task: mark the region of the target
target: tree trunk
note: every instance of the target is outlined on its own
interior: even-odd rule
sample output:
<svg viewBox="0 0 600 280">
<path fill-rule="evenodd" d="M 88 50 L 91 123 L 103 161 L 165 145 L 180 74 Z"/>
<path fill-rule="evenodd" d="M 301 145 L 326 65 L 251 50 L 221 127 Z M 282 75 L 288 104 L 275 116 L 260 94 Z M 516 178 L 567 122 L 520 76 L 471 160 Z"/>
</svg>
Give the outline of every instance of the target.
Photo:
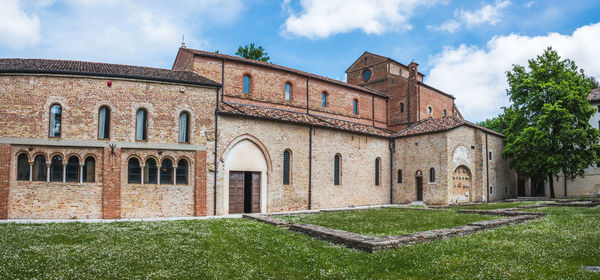
<svg viewBox="0 0 600 280">
<path fill-rule="evenodd" d="M 553 176 L 551 175 L 549 175 L 549 184 L 550 198 L 555 198 L 554 188 L 553 183 Z"/>
</svg>

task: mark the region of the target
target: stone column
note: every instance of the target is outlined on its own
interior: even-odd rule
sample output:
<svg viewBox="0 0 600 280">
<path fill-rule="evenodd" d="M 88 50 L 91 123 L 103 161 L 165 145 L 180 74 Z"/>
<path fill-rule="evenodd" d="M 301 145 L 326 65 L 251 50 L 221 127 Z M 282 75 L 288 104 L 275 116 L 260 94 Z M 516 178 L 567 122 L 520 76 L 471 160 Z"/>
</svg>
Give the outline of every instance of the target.
<svg viewBox="0 0 600 280">
<path fill-rule="evenodd" d="M 81 185 L 83 182 L 83 177 L 84 167 L 84 163 L 80 163 L 79 182 Z"/>
<path fill-rule="evenodd" d="M 63 161 L 62 172 L 62 178 L 64 180 L 62 180 L 64 184 L 66 181 L 66 165 L 68 164 Z"/>
<path fill-rule="evenodd" d="M 141 180 L 140 182 L 143 186 L 144 182 L 144 174 L 145 164 L 140 164 L 141 172 Z"/>
<path fill-rule="evenodd" d="M 33 173 L 32 175 L 33 169 L 33 164 L 34 164 L 33 162 L 29 162 L 29 180 L 31 183 L 32 179 Z"/>
<path fill-rule="evenodd" d="M 50 170 L 51 162 L 47 162 L 47 177 L 46 181 L 47 180 L 46 182 L 50 182 Z"/>
<path fill-rule="evenodd" d="M 175 174 L 176 176 L 176 171 L 177 165 L 173 165 L 172 170 L 172 182 L 174 185 L 177 184 Z"/>
</svg>

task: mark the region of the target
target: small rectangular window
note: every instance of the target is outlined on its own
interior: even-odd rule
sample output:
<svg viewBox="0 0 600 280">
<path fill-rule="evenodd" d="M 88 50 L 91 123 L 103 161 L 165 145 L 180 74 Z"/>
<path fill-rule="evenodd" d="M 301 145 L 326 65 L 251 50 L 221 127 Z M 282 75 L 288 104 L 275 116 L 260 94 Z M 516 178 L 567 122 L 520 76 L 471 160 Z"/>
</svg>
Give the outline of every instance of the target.
<svg viewBox="0 0 600 280">
<path fill-rule="evenodd" d="M 600 112 L 600 106 L 597 106 L 597 112 Z"/>
<path fill-rule="evenodd" d="M 490 195 L 493 195 L 494 191 L 493 193 L 493 187 L 491 184 L 489 190 Z"/>
<path fill-rule="evenodd" d="M 493 152 L 491 151 L 489 151 L 489 161 L 493 161 Z"/>
</svg>

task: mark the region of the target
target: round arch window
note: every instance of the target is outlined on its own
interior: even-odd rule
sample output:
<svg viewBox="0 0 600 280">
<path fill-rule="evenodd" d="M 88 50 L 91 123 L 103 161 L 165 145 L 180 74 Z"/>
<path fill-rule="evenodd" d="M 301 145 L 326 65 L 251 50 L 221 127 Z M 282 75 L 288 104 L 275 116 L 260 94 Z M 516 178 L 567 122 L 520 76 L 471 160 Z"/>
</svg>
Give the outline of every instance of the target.
<svg viewBox="0 0 600 280">
<path fill-rule="evenodd" d="M 363 73 L 363 79 L 364 81 L 368 81 L 370 79 L 372 72 L 369 70 L 365 70 Z"/>
</svg>

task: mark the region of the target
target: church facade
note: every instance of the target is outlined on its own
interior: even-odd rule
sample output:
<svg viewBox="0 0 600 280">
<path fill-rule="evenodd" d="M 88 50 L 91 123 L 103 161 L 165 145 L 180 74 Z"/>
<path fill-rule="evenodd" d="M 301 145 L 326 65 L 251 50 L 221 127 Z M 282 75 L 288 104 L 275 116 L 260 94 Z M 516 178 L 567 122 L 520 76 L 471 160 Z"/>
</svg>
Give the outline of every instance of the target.
<svg viewBox="0 0 600 280">
<path fill-rule="evenodd" d="M 0 219 L 182 217 L 258 212 L 273 212 L 421 201 L 427 204 L 442 205 L 463 202 L 489 202 L 517 196 L 517 176 L 502 157 L 502 135 L 464 120 L 454 103 L 454 97 L 424 83 L 416 63 L 405 65 L 387 57 L 365 52 L 346 70 L 347 83 L 278 65 L 181 47 L 171 70 L 89 62 L 29 59 L 0 59 Z"/>
</svg>

